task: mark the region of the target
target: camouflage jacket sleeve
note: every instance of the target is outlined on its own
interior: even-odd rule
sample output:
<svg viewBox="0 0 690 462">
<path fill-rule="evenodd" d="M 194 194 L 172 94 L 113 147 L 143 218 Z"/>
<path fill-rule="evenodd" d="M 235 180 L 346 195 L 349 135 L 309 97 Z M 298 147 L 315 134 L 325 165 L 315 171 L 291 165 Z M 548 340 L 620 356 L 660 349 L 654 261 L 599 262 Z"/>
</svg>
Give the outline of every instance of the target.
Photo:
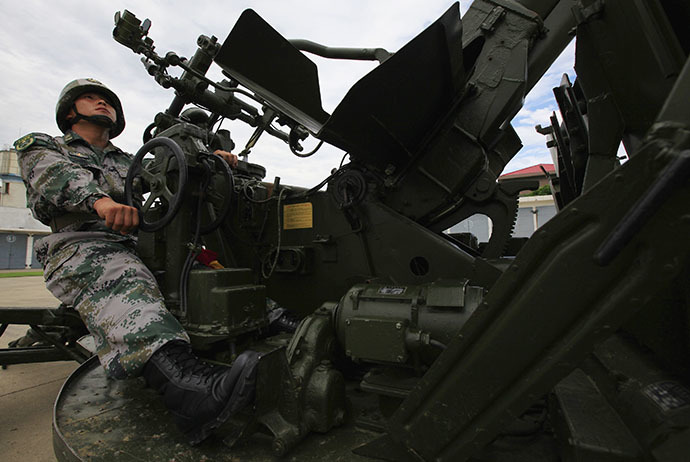
<svg viewBox="0 0 690 462">
<path fill-rule="evenodd" d="M 15 144 L 18 154 L 18 161 L 22 177 L 27 187 L 27 202 L 39 219 L 43 221 L 57 215 L 68 212 L 86 212 L 93 213 L 93 202 L 100 197 L 108 196 L 94 180 L 94 175 L 89 169 L 87 164 L 80 163 L 78 158 L 73 158 L 67 153 L 63 152 L 53 138 L 47 135 L 37 134 L 32 134 L 33 139 L 28 144 L 19 145 Z"/>
</svg>

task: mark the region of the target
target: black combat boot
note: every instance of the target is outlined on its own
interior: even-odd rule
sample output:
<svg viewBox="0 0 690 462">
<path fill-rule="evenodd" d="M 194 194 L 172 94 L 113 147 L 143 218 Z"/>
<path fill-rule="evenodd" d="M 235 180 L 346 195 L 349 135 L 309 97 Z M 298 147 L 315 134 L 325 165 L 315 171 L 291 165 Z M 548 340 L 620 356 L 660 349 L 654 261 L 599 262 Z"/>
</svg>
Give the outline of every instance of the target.
<svg viewBox="0 0 690 462">
<path fill-rule="evenodd" d="M 154 353 L 144 367 L 143 375 L 148 385 L 156 389 L 164 395 L 165 404 L 174 416 L 179 429 L 188 437 L 190 444 L 195 445 L 203 441 L 232 415 L 252 402 L 254 396 L 256 372 L 260 354 L 252 351 L 246 351 L 239 355 L 230 367 L 209 365 L 192 354 L 191 345 L 182 341 L 173 341 L 168 343 Z"/>
<path fill-rule="evenodd" d="M 284 308 L 280 307 L 274 309 L 268 313 L 269 326 L 268 335 L 275 335 L 281 333 L 294 333 L 296 329 L 301 321 L 295 314 Z"/>
</svg>

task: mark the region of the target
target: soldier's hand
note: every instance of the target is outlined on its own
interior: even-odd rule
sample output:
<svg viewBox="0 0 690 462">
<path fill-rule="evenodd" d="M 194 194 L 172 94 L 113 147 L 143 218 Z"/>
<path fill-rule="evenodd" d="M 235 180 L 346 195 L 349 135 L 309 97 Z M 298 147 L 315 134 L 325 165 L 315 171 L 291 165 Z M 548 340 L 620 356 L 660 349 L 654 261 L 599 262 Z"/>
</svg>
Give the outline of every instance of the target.
<svg viewBox="0 0 690 462">
<path fill-rule="evenodd" d="M 93 208 L 101 218 L 105 220 L 106 226 L 124 235 L 129 233 L 138 227 L 139 223 L 139 215 L 137 209 L 117 202 L 108 197 L 103 197 L 95 201 Z"/>
<path fill-rule="evenodd" d="M 238 164 L 238 157 L 235 155 L 229 152 L 222 150 L 217 150 L 213 152 L 215 153 L 214 154 L 221 156 L 228 164 L 231 168 L 236 168 Z"/>
</svg>

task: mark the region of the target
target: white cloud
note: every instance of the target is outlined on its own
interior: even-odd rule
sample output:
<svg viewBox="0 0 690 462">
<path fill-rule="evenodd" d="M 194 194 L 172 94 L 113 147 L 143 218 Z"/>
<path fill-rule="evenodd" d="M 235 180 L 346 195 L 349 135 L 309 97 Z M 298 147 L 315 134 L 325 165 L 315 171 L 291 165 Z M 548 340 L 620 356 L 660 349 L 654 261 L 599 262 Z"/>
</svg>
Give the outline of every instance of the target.
<svg viewBox="0 0 690 462">
<path fill-rule="evenodd" d="M 542 149 L 543 145 L 545 150 L 545 142 L 546 138 L 542 135 L 538 133 L 535 129 L 534 125 L 518 125 L 513 127 L 521 139 L 523 143 L 523 148 L 521 151 L 522 155 L 523 153 L 530 149 Z"/>
<path fill-rule="evenodd" d="M 535 107 L 525 106 L 518 114 L 515 118 L 513 124 L 516 125 L 529 125 L 533 126 L 540 125 L 547 125 L 554 111 L 553 104 L 545 107 Z"/>
<path fill-rule="evenodd" d="M 543 163 L 549 164 L 554 163 L 548 150 L 544 148 L 544 149 L 539 148 L 537 149 L 524 149 L 519 156 L 517 156 L 509 162 L 504 171 L 506 173 Z"/>
<path fill-rule="evenodd" d="M 569 74 L 572 83 L 574 79 L 574 67 L 575 43 L 573 40 L 564 50 L 530 92 L 525 99 L 524 105 L 520 112 L 515 116 L 512 123 L 516 131 L 523 141 L 523 149 L 504 167 L 504 174 L 540 163 L 552 163 L 551 155 L 546 146 L 546 137 L 537 133 L 534 127 L 538 125 L 546 126 L 550 125 L 550 117 L 555 111 L 560 121 L 560 115 L 556 101 L 553 94 L 553 88 L 560 85 L 563 74 Z"/>
<path fill-rule="evenodd" d="M 114 11 L 128 9 L 140 19 L 149 18 L 152 22 L 150 34 L 160 55 L 172 50 L 189 58 L 196 48 L 196 39 L 201 34 L 214 35 L 223 41 L 244 8 L 253 8 L 286 38 L 303 38 L 330 46 L 349 47 L 381 47 L 395 52 L 452 6 L 448 0 L 397 0 L 326 2 L 311 0 L 283 1 L 279 0 L 222 2 L 203 0 L 193 2 L 153 0 L 145 2 L 125 0 L 115 3 L 104 0 L 47 2 L 40 0 L 25 0 L 21 2 L 4 2 L 0 28 L 0 59 L 4 66 L 0 78 L 0 86 L 3 90 L 0 107 L 4 115 L 0 130 L 0 145 L 4 145 L 31 131 L 58 134 L 54 119 L 54 109 L 59 91 L 70 79 L 89 76 L 100 79 L 120 95 L 125 108 L 127 128 L 115 141 L 124 149 L 134 153 L 141 145 L 141 135 L 156 113 L 165 109 L 172 99 L 173 91 L 160 88 L 145 72 L 138 56 L 115 42 L 111 37 Z M 327 146 L 310 159 L 299 159 L 291 154 L 284 143 L 265 135 L 253 151 L 251 159 L 266 166 L 269 179 L 280 175 L 284 184 L 315 185 L 338 165 L 343 154 L 340 150 Z M 522 162 L 549 156 L 541 137 L 529 126 L 548 123 L 548 117 L 540 119 L 555 107 L 550 89 L 559 84 L 561 72 L 572 72 L 572 45 L 537 85 L 514 121 L 516 129 L 523 137 L 525 147 L 514 162 Z M 373 67 L 373 63 L 335 61 L 313 58 L 319 67 L 323 105 L 330 113 L 350 87 Z M 227 123 L 223 127 L 232 130 L 239 151 L 252 131 L 238 123 Z M 463 0 L 460 11 L 466 12 L 471 2 Z M 217 80 L 222 76 L 216 69 L 208 75 Z"/>
</svg>

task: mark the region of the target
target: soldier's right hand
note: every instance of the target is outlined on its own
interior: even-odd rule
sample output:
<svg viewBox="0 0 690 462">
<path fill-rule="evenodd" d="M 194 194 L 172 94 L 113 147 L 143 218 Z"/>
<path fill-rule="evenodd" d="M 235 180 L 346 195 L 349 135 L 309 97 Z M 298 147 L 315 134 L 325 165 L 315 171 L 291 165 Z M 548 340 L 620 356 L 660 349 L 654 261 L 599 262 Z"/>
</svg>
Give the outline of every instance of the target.
<svg viewBox="0 0 690 462">
<path fill-rule="evenodd" d="M 129 233 L 138 227 L 139 223 L 139 215 L 137 209 L 117 202 L 108 197 L 102 197 L 94 202 L 93 208 L 101 218 L 105 220 L 106 226 L 124 235 Z"/>
</svg>

